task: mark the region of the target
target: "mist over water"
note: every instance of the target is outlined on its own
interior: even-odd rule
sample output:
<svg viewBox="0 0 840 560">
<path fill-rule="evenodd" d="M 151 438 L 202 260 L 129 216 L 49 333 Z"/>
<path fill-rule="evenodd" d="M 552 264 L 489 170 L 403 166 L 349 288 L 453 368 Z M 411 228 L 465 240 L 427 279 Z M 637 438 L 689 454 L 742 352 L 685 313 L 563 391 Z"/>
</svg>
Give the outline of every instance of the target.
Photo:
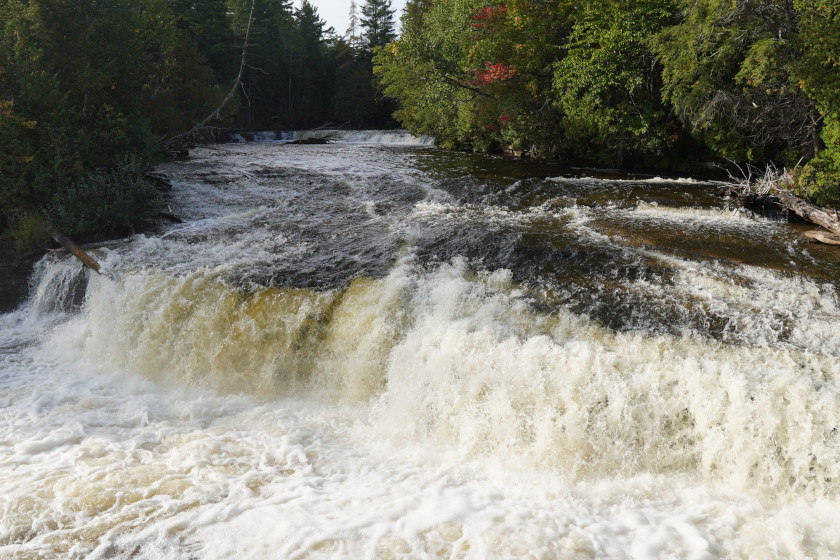
<svg viewBox="0 0 840 560">
<path fill-rule="evenodd" d="M 514 160 L 449 153 L 377 132 L 325 145 L 294 145 L 285 138 L 196 149 L 187 161 L 164 164 L 183 223 L 92 249 L 112 277 L 92 276 L 67 254 L 49 254 L 36 266 L 27 304 L 0 319 L 0 557 L 15 558 L 832 558 L 840 557 L 840 297 L 840 253 L 802 242 L 794 226 L 729 212 L 713 195 L 715 184 L 696 180 L 622 176 Z"/>
</svg>

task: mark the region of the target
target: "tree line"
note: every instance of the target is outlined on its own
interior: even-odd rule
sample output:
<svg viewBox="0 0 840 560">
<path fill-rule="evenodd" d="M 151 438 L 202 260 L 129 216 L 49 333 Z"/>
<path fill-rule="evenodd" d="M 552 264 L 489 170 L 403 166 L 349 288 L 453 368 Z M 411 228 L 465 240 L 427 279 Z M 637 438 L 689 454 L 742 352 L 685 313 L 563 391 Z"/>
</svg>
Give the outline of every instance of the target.
<svg viewBox="0 0 840 560">
<path fill-rule="evenodd" d="M 215 125 L 229 129 L 297 129 L 330 124 L 357 128 L 390 126 L 398 122 L 413 133 L 433 135 L 440 146 L 481 151 L 508 149 L 536 156 L 588 161 L 600 165 L 680 170 L 687 163 L 712 157 L 793 168 L 796 189 L 820 204 L 840 207 L 840 8 L 838 0 L 435 0 L 408 0 L 397 39 L 391 0 L 350 0 L 351 26 L 342 36 L 326 25 L 308 0 L 296 8 L 290 0 L 0 0 L 0 239 L 23 249 L 40 245 L 45 220 L 70 234 L 106 231 L 121 232 L 157 217 L 159 194 L 143 173 L 159 160 L 165 140 L 189 129 L 216 109 L 229 92 L 240 66 L 246 28 L 250 29 L 246 62 L 232 103 L 225 104 Z"/>
<path fill-rule="evenodd" d="M 188 130 L 217 108 L 229 91 L 240 68 L 244 38 L 252 7 L 252 0 L 0 0 L 0 240 L 23 251 L 43 243 L 44 219 L 69 234 L 120 232 L 157 217 L 160 195 L 143 173 L 159 160 L 165 140 Z M 297 129 L 327 125 L 367 128 L 393 126 L 391 102 L 375 87 L 372 71 L 373 50 L 395 39 L 394 13 L 388 0 L 365 0 L 358 13 L 353 3 L 353 29 L 342 35 L 328 27 L 308 0 L 295 7 L 291 0 L 253 0 L 253 21 L 241 83 L 232 102 L 225 105 L 215 126 L 231 129 Z"/>
<path fill-rule="evenodd" d="M 431 134 L 444 146 L 489 151 L 505 148 L 529 152 L 533 155 L 590 161 L 599 165 L 678 168 L 685 162 L 711 157 L 792 168 L 797 189 L 820 204 L 840 206 L 840 4 L 835 0 L 522 0 L 409 0 L 403 17 L 401 38 L 376 53 L 375 70 L 389 96 L 398 101 L 397 119 L 414 134 Z"/>
</svg>

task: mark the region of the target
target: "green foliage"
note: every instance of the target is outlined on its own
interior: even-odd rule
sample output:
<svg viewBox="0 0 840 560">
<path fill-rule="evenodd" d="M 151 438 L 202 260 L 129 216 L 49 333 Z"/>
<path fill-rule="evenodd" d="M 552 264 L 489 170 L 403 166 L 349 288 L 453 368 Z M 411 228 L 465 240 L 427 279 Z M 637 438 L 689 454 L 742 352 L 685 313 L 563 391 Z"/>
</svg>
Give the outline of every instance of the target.
<svg viewBox="0 0 840 560">
<path fill-rule="evenodd" d="M 800 40 L 796 23 L 799 18 L 791 2 L 776 0 L 753 0 L 746 2 L 731 0 L 679 0 L 680 20 L 660 33 L 653 42 L 663 69 L 663 96 L 695 133 L 715 151 L 727 158 L 758 161 L 770 159 L 792 148 L 802 156 L 813 155 L 818 125 L 814 118 L 814 102 L 798 88 L 792 73 L 801 59 Z"/>
<path fill-rule="evenodd" d="M 15 16 L 6 21 L 0 41 L 0 108 L 0 207 L 8 219 L 13 214 L 36 211 L 49 201 L 51 195 L 60 184 L 77 179 L 83 171 L 80 155 L 82 140 L 72 132 L 81 125 L 80 116 L 70 108 L 68 96 L 62 92 L 57 77 L 48 71 L 42 52 L 35 44 L 30 25 L 21 17 L 29 13 L 18 3 Z"/>
<path fill-rule="evenodd" d="M 686 169 L 683 159 L 704 160 L 714 155 L 735 160 L 793 165 L 819 154 L 802 176 L 830 178 L 840 151 L 834 129 L 840 96 L 840 22 L 836 0 L 591 0 L 546 3 L 538 0 L 411 0 L 405 8 L 402 37 L 376 54 L 374 71 L 388 95 L 399 101 L 395 116 L 412 132 L 433 135 L 441 146 L 493 150 L 505 147 L 538 155 L 560 156 L 614 165 L 633 163 Z"/>
<path fill-rule="evenodd" d="M 9 226 L 6 234 L 15 250 L 22 254 L 33 252 L 43 247 L 48 240 L 48 236 L 43 226 L 43 220 L 37 213 L 18 211 L 13 212 L 8 216 L 9 222 Z"/>
<path fill-rule="evenodd" d="M 0 0 L 0 230 L 20 222 L 19 216 L 48 212 L 66 231 L 122 230 L 151 216 L 148 204 L 157 200 L 145 189 L 141 171 L 158 160 L 160 141 L 187 130 L 220 105 L 239 69 L 241 43 L 251 4 L 248 0 Z M 229 104 L 223 117 L 247 126 L 264 128 L 303 127 L 322 124 L 332 117 L 337 44 L 312 4 L 306 1 L 295 11 L 290 0 L 258 0 L 242 100 Z M 375 101 L 370 67 L 357 81 L 367 81 L 370 104 Z"/>
<path fill-rule="evenodd" d="M 0 199 L 7 226 L 28 231 L 21 216 L 43 215 L 47 209 L 70 233 L 121 229 L 146 220 L 145 206 L 136 199 L 142 169 L 156 161 L 159 139 L 190 124 L 220 99 L 212 85 L 212 71 L 205 67 L 191 40 L 176 27 L 169 6 L 164 0 L 7 0 L 0 2 L 0 130 L 0 179 Z M 83 214 L 74 212 L 79 203 L 89 207 Z M 80 202 L 72 200 L 73 193 L 81 195 Z M 76 213 L 79 221 L 68 221 Z"/>
<path fill-rule="evenodd" d="M 840 209 L 840 121 L 835 114 L 828 114 L 822 136 L 825 141 L 827 147 L 805 165 L 796 170 L 794 177 L 796 186 L 800 194 L 806 196 L 818 205 L 829 206 Z"/>
<path fill-rule="evenodd" d="M 348 124 L 353 127 L 361 128 L 375 121 L 376 112 L 376 94 L 374 90 L 371 67 L 364 55 L 347 43 L 340 41 L 337 47 L 335 58 L 337 65 L 335 72 L 335 90 L 333 100 L 333 114 L 339 123 Z"/>
<path fill-rule="evenodd" d="M 143 173 L 146 165 L 135 156 L 126 156 L 112 168 L 98 170 L 85 176 L 81 181 L 65 185 L 55 193 L 46 211 L 47 218 L 60 230 L 70 235 L 98 231 L 122 232 L 135 226 L 153 221 L 156 217 L 160 202 L 160 195 L 152 182 L 144 178 Z"/>
<path fill-rule="evenodd" d="M 602 145 L 617 154 L 619 166 L 625 151 L 659 152 L 666 146 L 669 139 L 667 112 L 660 100 L 660 70 L 648 45 L 651 39 L 672 17 L 673 9 L 671 0 L 629 0 L 605 2 L 593 0 L 580 4 L 573 17 L 573 27 L 565 56 L 555 65 L 554 88 L 558 96 L 557 104 L 564 114 L 564 125 L 570 138 Z"/>
<path fill-rule="evenodd" d="M 559 115 L 550 101 L 551 66 L 561 51 L 554 45 L 565 32 L 566 10 L 562 7 L 532 0 L 522 0 L 489 6 L 478 0 L 422 0 L 408 3 L 403 22 L 403 36 L 397 41 L 377 54 L 374 71 L 383 83 L 386 93 L 400 102 L 396 115 L 405 127 L 416 133 L 434 135 L 441 146 L 470 147 L 476 150 L 491 150 L 507 145 L 548 155 L 557 153 Z"/>
<path fill-rule="evenodd" d="M 806 161 L 795 173 L 799 191 L 823 203 L 840 204 L 840 8 L 835 0 L 495 0 L 409 0 L 403 15 L 401 37 L 396 37 L 390 0 L 366 0 L 362 7 L 361 38 L 342 39 L 326 26 L 309 0 L 295 8 L 291 0 L 257 0 L 241 95 L 227 107 L 222 125 L 277 129 L 318 126 L 331 121 L 365 128 L 391 125 L 391 113 L 412 133 L 434 135 L 440 146 L 488 151 L 508 148 L 542 156 L 566 157 L 605 163 L 674 164 L 684 153 L 695 159 L 701 149 L 726 158 L 791 165 Z M 45 212 L 70 232 L 128 228 L 152 217 L 156 197 L 142 179 L 142 170 L 157 161 L 160 141 L 190 128 L 219 105 L 237 74 L 251 0 L 0 0 L 0 228 L 16 227 L 22 240 L 31 239 L 32 220 Z"/>
<path fill-rule="evenodd" d="M 386 94 L 398 100 L 401 105 L 396 117 L 410 130 L 418 134 L 434 134 L 441 145 L 455 146 L 460 138 L 457 130 L 458 104 L 469 100 L 460 92 L 456 81 L 451 76 L 459 71 L 451 66 L 456 63 L 462 54 L 453 40 L 447 41 L 448 31 L 454 24 L 450 16 L 454 13 L 437 9 L 419 16 L 424 21 L 404 30 L 403 37 L 395 43 L 376 52 L 374 60 L 374 72 L 382 81 Z M 429 80 L 429 76 L 441 76 L 436 80 Z"/>
<path fill-rule="evenodd" d="M 794 71 L 794 77 L 799 81 L 799 85 L 814 101 L 823 123 L 821 134 L 824 149 L 797 173 L 796 179 L 800 189 L 817 203 L 840 208 L 840 7 L 834 0 L 796 0 L 795 5 L 801 16 L 799 30 L 803 52 L 801 61 Z"/>
</svg>

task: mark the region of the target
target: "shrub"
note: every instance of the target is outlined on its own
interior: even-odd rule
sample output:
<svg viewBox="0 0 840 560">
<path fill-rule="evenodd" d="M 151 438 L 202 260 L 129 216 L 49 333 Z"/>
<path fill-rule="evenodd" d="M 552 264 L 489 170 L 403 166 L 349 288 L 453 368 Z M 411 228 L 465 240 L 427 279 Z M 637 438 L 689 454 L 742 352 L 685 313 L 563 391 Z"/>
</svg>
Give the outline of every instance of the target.
<svg viewBox="0 0 840 560">
<path fill-rule="evenodd" d="M 133 226 L 154 221 L 162 198 L 153 183 L 144 177 L 144 164 L 135 156 L 126 156 L 112 169 L 101 169 L 88 174 L 78 182 L 65 185 L 57 191 L 45 213 L 56 227 L 69 235 L 102 231 L 119 232 L 129 230 Z"/>
<path fill-rule="evenodd" d="M 11 213 L 8 220 L 7 238 L 16 252 L 22 254 L 30 253 L 38 250 L 45 246 L 48 236 L 42 224 L 42 219 L 36 214 L 29 212 L 16 211 Z"/>
</svg>

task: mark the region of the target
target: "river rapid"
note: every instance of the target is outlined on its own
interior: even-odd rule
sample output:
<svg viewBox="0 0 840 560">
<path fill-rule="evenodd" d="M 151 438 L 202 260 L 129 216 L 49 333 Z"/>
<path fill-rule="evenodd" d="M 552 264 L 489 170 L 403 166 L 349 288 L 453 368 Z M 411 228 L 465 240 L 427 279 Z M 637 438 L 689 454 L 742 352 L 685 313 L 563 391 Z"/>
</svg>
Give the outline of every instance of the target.
<svg viewBox="0 0 840 560">
<path fill-rule="evenodd" d="M 185 222 L 90 249 L 107 273 L 93 276 L 68 254 L 50 253 L 36 265 L 27 303 L 0 318 L 0 555 L 7 559 L 584 558 L 763 559 L 840 558 L 840 252 L 801 241 L 796 226 L 730 212 L 713 195 L 716 184 L 696 180 L 644 177 L 440 151 L 405 134 L 370 133 L 325 145 L 292 145 L 283 138 L 195 149 L 188 160 L 161 165 L 174 184 L 172 209 Z"/>
</svg>

